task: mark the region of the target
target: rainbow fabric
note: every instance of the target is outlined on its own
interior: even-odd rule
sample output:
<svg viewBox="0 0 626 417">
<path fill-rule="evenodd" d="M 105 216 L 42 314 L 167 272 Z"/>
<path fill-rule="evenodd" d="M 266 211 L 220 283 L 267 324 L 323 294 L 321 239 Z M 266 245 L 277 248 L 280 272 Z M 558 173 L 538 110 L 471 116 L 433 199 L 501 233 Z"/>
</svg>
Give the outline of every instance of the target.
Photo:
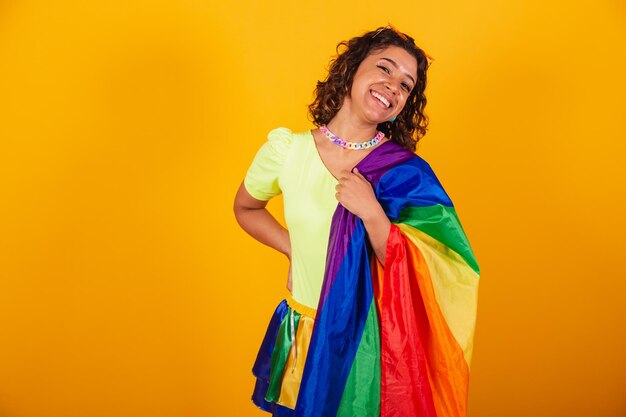
<svg viewBox="0 0 626 417">
<path fill-rule="evenodd" d="M 466 416 L 470 365 L 476 316 L 479 268 L 451 201 L 427 161 L 389 140 L 371 151 L 356 167 L 372 183 L 378 200 L 392 223 L 387 246 L 384 269 L 373 253 L 362 221 L 339 204 L 332 221 L 324 280 L 294 415 L 298 417 L 369 417 Z"/>
</svg>

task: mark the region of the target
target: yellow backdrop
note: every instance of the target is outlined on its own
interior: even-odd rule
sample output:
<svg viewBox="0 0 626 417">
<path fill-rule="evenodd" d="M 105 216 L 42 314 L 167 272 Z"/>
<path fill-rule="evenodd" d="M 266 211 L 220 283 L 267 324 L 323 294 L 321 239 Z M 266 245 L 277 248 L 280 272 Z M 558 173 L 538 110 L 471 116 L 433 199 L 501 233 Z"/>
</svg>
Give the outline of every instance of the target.
<svg viewBox="0 0 626 417">
<path fill-rule="evenodd" d="M 479 309 L 470 390 L 470 416 L 624 416 L 626 376 L 626 275 L 622 266 L 625 228 L 624 116 L 626 27 L 623 1 L 353 1 L 277 2 L 127 1 L 4 1 L 0 5 L 0 365 L 0 416 L 5 417 L 144 417 L 263 416 L 250 402 L 253 380 L 250 370 L 272 311 L 285 294 L 286 257 L 256 242 L 237 226 L 232 210 L 233 197 L 253 156 L 271 129 L 282 125 L 295 130 L 311 128 L 305 109 L 339 41 L 390 22 L 411 35 L 435 60 L 429 72 L 427 112 L 432 123 L 417 152 L 433 166 L 456 206 L 482 270 Z M 282 217 L 280 196 L 268 207 Z"/>
</svg>

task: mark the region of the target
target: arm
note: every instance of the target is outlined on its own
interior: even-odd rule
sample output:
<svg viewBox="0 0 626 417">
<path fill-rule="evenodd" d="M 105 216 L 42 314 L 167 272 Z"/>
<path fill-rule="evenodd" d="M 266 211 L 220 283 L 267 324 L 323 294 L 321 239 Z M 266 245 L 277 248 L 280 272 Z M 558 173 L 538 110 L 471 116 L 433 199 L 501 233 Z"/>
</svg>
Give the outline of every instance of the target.
<svg viewBox="0 0 626 417">
<path fill-rule="evenodd" d="M 281 225 L 269 212 L 266 208 L 268 201 L 259 200 L 249 195 L 242 181 L 235 197 L 233 209 L 237 222 L 247 233 L 260 242 L 275 249 L 284 254 L 291 260 L 291 246 L 288 230 Z"/>
<path fill-rule="evenodd" d="M 380 204 L 376 201 L 375 206 L 371 212 L 362 219 L 371 244 L 378 259 L 383 266 L 385 265 L 385 257 L 387 245 L 391 224 Z"/>
<path fill-rule="evenodd" d="M 349 172 L 341 176 L 339 183 L 336 187 L 337 191 L 336 196 L 338 200 L 345 208 L 361 218 L 364 224 L 369 239 L 377 258 L 384 268 L 388 236 L 389 236 L 391 228 L 391 224 L 384 210 L 376 198 L 375 193 L 369 181 L 355 167 L 351 173 Z"/>
</svg>

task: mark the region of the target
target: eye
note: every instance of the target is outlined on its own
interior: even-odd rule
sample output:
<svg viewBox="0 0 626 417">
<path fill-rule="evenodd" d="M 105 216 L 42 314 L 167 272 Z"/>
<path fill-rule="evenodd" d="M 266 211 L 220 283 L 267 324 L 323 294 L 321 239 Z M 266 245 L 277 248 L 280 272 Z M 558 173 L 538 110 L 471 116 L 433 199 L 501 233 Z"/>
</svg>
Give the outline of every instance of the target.
<svg viewBox="0 0 626 417">
<path fill-rule="evenodd" d="M 377 67 L 383 69 L 386 73 L 390 74 L 390 70 L 385 66 L 381 65 L 377 65 Z M 405 91 L 410 92 L 411 90 L 409 85 L 405 83 L 403 83 L 402 86 L 405 90 Z"/>
</svg>

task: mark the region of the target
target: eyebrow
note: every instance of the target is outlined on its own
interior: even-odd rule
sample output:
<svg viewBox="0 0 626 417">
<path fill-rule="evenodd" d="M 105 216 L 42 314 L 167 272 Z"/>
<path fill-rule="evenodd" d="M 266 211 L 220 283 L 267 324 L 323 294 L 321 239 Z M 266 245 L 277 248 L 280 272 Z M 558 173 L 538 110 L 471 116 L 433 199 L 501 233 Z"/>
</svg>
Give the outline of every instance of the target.
<svg viewBox="0 0 626 417">
<path fill-rule="evenodd" d="M 389 58 L 383 57 L 381 59 L 389 61 L 392 65 L 393 64 L 396 69 L 398 68 L 398 67 L 397 63 L 393 60 Z M 411 75 L 405 72 L 404 74 L 411 79 L 411 80 L 415 85 L 415 81 Z"/>
</svg>

